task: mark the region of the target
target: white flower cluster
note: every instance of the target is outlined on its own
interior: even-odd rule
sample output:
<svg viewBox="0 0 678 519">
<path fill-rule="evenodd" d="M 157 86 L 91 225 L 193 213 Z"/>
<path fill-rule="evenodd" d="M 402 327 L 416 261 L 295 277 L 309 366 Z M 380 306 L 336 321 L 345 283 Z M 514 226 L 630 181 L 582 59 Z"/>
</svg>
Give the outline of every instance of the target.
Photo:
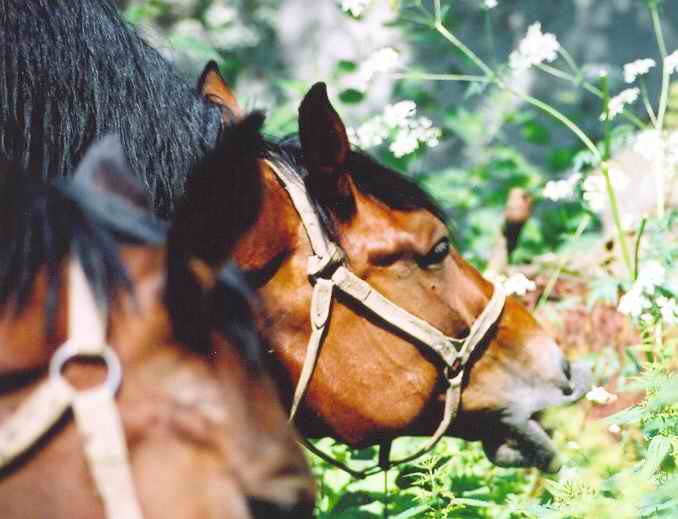
<svg viewBox="0 0 678 519">
<path fill-rule="evenodd" d="M 369 6 L 371 0 L 341 0 L 341 9 L 345 12 L 349 13 L 354 17 L 360 17 Z"/>
<path fill-rule="evenodd" d="M 586 395 L 586 399 L 590 401 L 595 404 L 604 405 L 609 404 L 614 402 L 618 399 L 618 395 L 609 392 L 601 386 L 594 386 Z"/>
<path fill-rule="evenodd" d="M 496 0 L 483 0 L 483 7 L 488 10 L 497 7 L 498 3 L 498 1 Z"/>
<path fill-rule="evenodd" d="M 398 51 L 391 47 L 385 47 L 378 50 L 368 57 L 359 67 L 357 72 L 354 77 L 352 86 L 357 90 L 364 92 L 367 90 L 370 81 L 375 74 L 387 72 L 396 68 L 399 64 L 400 58 Z"/>
<path fill-rule="evenodd" d="M 597 172 L 589 175 L 582 184 L 583 197 L 593 211 L 602 211 L 607 207 L 608 198 L 605 178 L 601 172 Z M 630 180 L 623 170 L 613 166 L 608 167 L 608 175 L 614 191 L 624 190 L 629 184 Z"/>
<path fill-rule="evenodd" d="M 610 120 L 623 111 L 625 106 L 634 103 L 638 98 L 640 94 L 640 89 L 636 88 L 630 88 L 624 90 L 614 97 L 609 100 L 608 107 Z M 602 114 L 600 119 L 604 120 L 606 114 Z"/>
<path fill-rule="evenodd" d="M 580 173 L 572 173 L 569 177 L 562 179 L 549 181 L 545 184 L 544 189 L 542 194 L 544 198 L 554 201 L 558 201 L 566 199 L 570 199 L 574 196 L 577 183 L 581 180 L 582 176 Z"/>
<path fill-rule="evenodd" d="M 545 62 L 552 62 L 557 59 L 558 52 L 560 45 L 555 35 L 551 33 L 542 33 L 541 27 L 541 23 L 537 22 L 530 26 L 525 37 L 520 43 L 517 50 L 515 50 L 510 54 L 509 61 L 510 67 L 515 70 L 524 70 L 541 63 Z"/>
<path fill-rule="evenodd" d="M 623 69 L 624 71 L 624 78 L 627 83 L 633 83 L 637 77 L 644 75 L 648 73 L 650 69 L 656 66 L 656 62 L 653 60 L 648 58 L 646 59 L 639 59 L 625 65 Z"/>
<path fill-rule="evenodd" d="M 379 146 L 387 140 L 392 139 L 389 149 L 395 157 L 400 158 L 413 152 L 423 144 L 429 147 L 436 147 L 442 134 L 440 129 L 433 126 L 432 122 L 427 117 L 416 117 L 416 104 L 412 101 L 402 101 L 395 104 L 387 106 L 382 114 L 375 116 L 356 128 L 349 128 L 348 133 L 351 143 L 364 149 Z"/>
<path fill-rule="evenodd" d="M 630 290 L 621 297 L 618 307 L 620 312 L 637 320 L 642 320 L 646 322 L 652 322 L 654 318 L 651 313 L 654 306 L 658 315 L 667 325 L 672 326 L 678 324 L 678 306 L 674 297 L 668 297 L 657 292 L 657 287 L 661 286 L 666 282 L 667 274 L 665 267 L 655 259 L 644 264 Z"/>
<path fill-rule="evenodd" d="M 515 273 L 508 277 L 502 274 L 499 274 L 491 270 L 484 271 L 484 277 L 496 284 L 501 285 L 508 296 L 513 294 L 521 296 L 525 296 L 528 291 L 536 290 L 536 284 L 522 273 Z"/>
<path fill-rule="evenodd" d="M 678 49 L 665 58 L 664 65 L 668 70 L 669 75 L 678 71 Z"/>
</svg>

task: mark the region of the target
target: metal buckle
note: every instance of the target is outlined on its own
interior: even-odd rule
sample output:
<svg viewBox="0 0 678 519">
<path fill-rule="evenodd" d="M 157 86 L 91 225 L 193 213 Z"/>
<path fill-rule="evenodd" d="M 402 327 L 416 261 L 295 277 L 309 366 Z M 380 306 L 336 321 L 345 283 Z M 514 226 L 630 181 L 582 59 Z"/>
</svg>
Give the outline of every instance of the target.
<svg viewBox="0 0 678 519">
<path fill-rule="evenodd" d="M 115 395 L 120 386 L 122 377 L 122 370 L 120 361 L 116 353 L 109 345 L 105 345 L 100 351 L 90 351 L 84 350 L 75 342 L 71 341 L 67 341 L 56 350 L 50 362 L 49 371 L 49 377 L 56 379 L 61 379 L 66 385 L 71 386 L 69 382 L 63 377 L 62 372 L 64 367 L 68 362 L 77 358 L 98 358 L 102 359 L 107 369 L 107 379 L 100 385 L 108 389 L 111 395 Z"/>
</svg>

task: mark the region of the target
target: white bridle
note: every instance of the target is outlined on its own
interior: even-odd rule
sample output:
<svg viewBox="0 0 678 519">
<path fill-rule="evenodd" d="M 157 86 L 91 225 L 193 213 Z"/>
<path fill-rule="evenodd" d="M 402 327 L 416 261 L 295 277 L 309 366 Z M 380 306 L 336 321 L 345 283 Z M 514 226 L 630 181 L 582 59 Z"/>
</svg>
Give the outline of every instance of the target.
<svg viewBox="0 0 678 519">
<path fill-rule="evenodd" d="M 49 375 L 0 427 L 0 469 L 7 466 L 32 447 L 50 430 L 70 407 L 73 411 L 76 425 L 80 433 L 87 462 L 108 519 L 142 519 L 143 515 L 133 485 L 128 452 L 122 423 L 115 401 L 115 395 L 122 380 L 122 369 L 116 353 L 106 342 L 106 321 L 100 313 L 93 294 L 78 260 L 70 261 L 68 340 L 56 350 L 50 362 Z M 77 358 L 98 358 L 104 362 L 108 371 L 106 382 L 94 388 L 79 390 L 70 385 L 61 374 L 66 362 Z"/>
<path fill-rule="evenodd" d="M 388 323 L 430 349 L 445 363 L 448 386 L 442 421 L 430 439 L 417 452 L 403 459 L 391 461 L 380 452 L 380 464 L 361 471 L 354 470 L 323 452 L 304 439 L 304 444 L 309 450 L 329 463 L 358 478 L 362 478 L 381 470 L 415 459 L 432 449 L 445 433 L 458 413 L 461 397 L 461 385 L 466 365 L 471 354 L 501 315 L 506 297 L 502 288 L 495 283 L 492 297 L 482 312 L 473 323 L 467 336 L 462 339 L 449 337 L 425 321 L 413 315 L 388 299 L 345 267 L 343 250 L 331 240 L 321 222 L 316 208 L 300 175 L 282 161 L 267 162 L 289 195 L 306 231 L 313 253 L 308 259 L 307 271 L 313 287 L 310 312 L 311 333 L 302 370 L 295 390 L 290 415 L 290 422 L 294 418 L 312 376 L 329 319 L 334 291 L 338 290 Z M 381 445 L 388 451 L 390 441 Z"/>
</svg>

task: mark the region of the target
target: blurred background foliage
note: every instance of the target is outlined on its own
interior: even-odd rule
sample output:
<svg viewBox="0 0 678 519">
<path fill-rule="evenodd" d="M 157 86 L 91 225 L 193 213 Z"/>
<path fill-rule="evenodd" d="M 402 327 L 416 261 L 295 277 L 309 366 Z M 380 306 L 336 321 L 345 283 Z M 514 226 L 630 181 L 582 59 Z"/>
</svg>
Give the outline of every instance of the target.
<svg viewBox="0 0 678 519">
<path fill-rule="evenodd" d="M 359 143 L 383 162 L 408 174 L 423 186 L 445 207 L 457 246 L 480 269 L 488 267 L 502 231 L 503 217 L 510 191 L 520 187 L 532 202 L 531 213 L 509 260 L 537 281 L 537 291 L 524 299 L 571 356 L 582 358 L 592 366 L 596 384 L 620 395 L 605 402 L 588 401 L 548 415 L 565 464 L 559 475 L 546 477 L 534 470 L 498 468 L 488 462 L 479 446 L 450 438 L 439 443 L 432 457 L 357 482 L 318 459 L 311 460 L 319 482 L 318 517 L 348 518 L 471 517 L 475 518 L 678 517 L 678 484 L 675 478 L 678 450 L 678 387 L 674 378 L 677 332 L 638 325 L 616 311 L 619 296 L 632 285 L 616 264 L 609 209 L 592 207 L 579 181 L 573 195 L 552 201 L 544 189 L 552 181 L 593 174 L 588 153 L 577 139 L 556 122 L 502 90 L 469 83 L 424 80 L 411 74 L 464 74 L 474 70 L 472 62 L 430 27 L 431 1 L 401 0 L 119 0 L 127 18 L 193 82 L 209 59 L 216 60 L 243 107 L 267 111 L 266 132 L 277 138 L 296 131 L 298 103 L 313 82 L 326 81 L 334 105 Z M 581 78 L 596 81 L 602 68 L 607 72 L 612 93 L 624 89 L 623 64 L 645 56 L 659 60 L 646 0 L 567 0 L 556 2 L 537 0 L 460 0 L 444 2 L 444 24 L 489 64 L 505 74 L 508 57 L 533 22 L 541 21 L 544 31 L 552 32 L 581 67 Z M 532 68 L 509 77 L 511 86 L 546 100 L 574 121 L 598 144 L 603 138 L 602 101 L 574 84 Z M 649 222 L 637 254 L 671 271 L 658 293 L 675 298 L 676 206 L 670 199 L 666 215 Z M 637 167 L 618 199 L 631 240 L 636 238 L 640 219 L 654 209 L 653 179 Z M 376 461 L 376 449 L 353 451 L 326 438 L 318 444 L 342 460 L 365 466 Z M 637 130 L 618 117 L 611 135 L 613 158 L 628 151 Z M 673 50 L 678 46 L 678 2 L 668 0 L 661 5 L 665 36 Z M 671 93 L 666 127 L 678 129 L 678 85 Z M 394 444 L 394 457 L 413 451 L 420 440 L 404 438 Z M 645 87 L 653 100 L 660 94 L 659 73 L 646 76 Z M 386 47 L 398 54 L 380 53 Z"/>
</svg>

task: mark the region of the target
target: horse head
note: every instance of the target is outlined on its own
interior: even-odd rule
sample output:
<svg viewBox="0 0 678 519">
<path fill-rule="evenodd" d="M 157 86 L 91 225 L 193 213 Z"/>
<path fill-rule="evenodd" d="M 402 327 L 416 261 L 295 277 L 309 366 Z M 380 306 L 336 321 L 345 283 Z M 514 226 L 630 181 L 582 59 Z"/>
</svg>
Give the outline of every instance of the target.
<svg viewBox="0 0 678 519">
<path fill-rule="evenodd" d="M 421 344 L 398 320 L 417 320 L 448 338 L 464 338 L 485 310 L 496 289 L 453 248 L 443 212 L 428 195 L 410 180 L 351 147 L 343 122 L 328 100 L 324 84 L 313 85 L 299 108 L 299 137 L 268 145 L 259 162 L 263 193 L 255 224 L 240 236 L 232 255 L 255 288 L 261 301 L 256 319 L 277 361 L 276 377 L 289 403 L 303 371 L 308 350 L 314 341 L 314 317 L 309 315 L 318 272 L 310 267 L 309 258 L 319 258 L 312 227 L 321 227 L 325 241 L 334 243 L 340 254 L 324 263 L 325 277 L 335 283 L 336 296 L 327 310 L 327 324 L 321 329 L 320 352 L 307 386 L 296 423 L 303 434 L 312 437 L 330 435 L 357 447 L 378 443 L 403 435 L 431 435 L 441 422 L 449 379 L 439 351 Z M 529 466 L 556 469 L 554 444 L 538 422 L 539 412 L 547 407 L 574 402 L 584 394 L 590 382 L 586 367 L 570 364 L 556 344 L 517 299 L 508 296 L 502 310 L 464 363 L 457 414 L 447 434 L 482 441 L 489 459 L 500 465 Z M 375 294 L 405 311 L 399 319 L 380 314 L 380 303 L 370 307 L 364 302 Z M 203 84 L 203 94 L 228 106 L 234 96 L 223 97 L 211 70 L 211 81 Z M 358 289 L 343 289 L 331 270 L 349 270 Z M 302 189 L 309 202 L 292 202 Z M 315 211 L 315 218 L 302 214 Z"/>
<path fill-rule="evenodd" d="M 130 479 L 144 518 L 214 516 L 242 519 L 261 517 L 311 517 L 314 484 L 273 385 L 264 368 L 261 347 L 252 320 L 248 290 L 232 266 L 205 277 L 190 255 L 165 242 L 166 227 L 150 216 L 147 194 L 128 170 L 121 147 L 115 139 L 108 138 L 89 151 L 74 177 L 52 185 L 32 186 L 29 177 L 10 171 L 3 175 L 16 189 L 4 190 L 2 266 L 0 316 L 0 452 L 13 449 L 3 426 L 42 385 L 53 381 L 54 359 L 76 338 L 100 328 L 108 352 L 104 357 L 108 372 L 98 363 L 64 360 L 63 376 L 76 391 L 85 391 L 112 377 L 118 361 L 123 379 L 114 399 L 128 453 Z M 126 509 L 126 495 L 116 494 L 112 513 L 97 480 L 89 471 L 83 443 L 73 421 L 64 416 L 52 430 L 10 463 L 0 455 L 0 516 L 5 517 L 104 517 L 139 517 L 115 512 Z M 170 235 L 179 235 L 180 219 L 170 226 Z"/>
</svg>

